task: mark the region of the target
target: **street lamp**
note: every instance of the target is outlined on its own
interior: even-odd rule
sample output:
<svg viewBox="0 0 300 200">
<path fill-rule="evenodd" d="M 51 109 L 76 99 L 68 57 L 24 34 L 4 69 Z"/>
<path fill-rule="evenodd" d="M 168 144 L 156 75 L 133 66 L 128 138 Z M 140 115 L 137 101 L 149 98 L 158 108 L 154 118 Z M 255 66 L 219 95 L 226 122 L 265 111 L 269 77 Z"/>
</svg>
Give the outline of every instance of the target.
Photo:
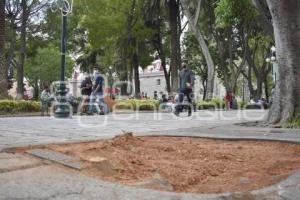
<svg viewBox="0 0 300 200">
<path fill-rule="evenodd" d="M 266 62 L 269 63 L 271 63 L 272 71 L 273 80 L 276 86 L 277 78 L 277 69 L 276 54 L 276 48 L 277 47 L 273 46 L 271 48 L 271 57 L 266 58 Z"/>
<path fill-rule="evenodd" d="M 56 88 L 55 93 L 57 102 L 55 107 L 54 116 L 58 118 L 64 118 L 69 117 L 71 112 L 70 107 L 69 103 L 68 105 L 66 94 L 68 93 L 68 90 L 65 81 L 65 58 L 66 50 L 67 34 L 66 36 L 67 30 L 67 15 L 71 13 L 72 12 L 73 0 L 54 0 L 52 3 L 52 7 L 58 8 L 61 12 L 62 16 L 62 23 L 61 44 L 61 73 L 60 80 L 55 86 Z"/>
<path fill-rule="evenodd" d="M 110 91 L 110 96 L 111 100 L 113 96 L 112 92 L 113 94 L 113 77 L 112 66 L 109 66 L 109 77 Z"/>
</svg>

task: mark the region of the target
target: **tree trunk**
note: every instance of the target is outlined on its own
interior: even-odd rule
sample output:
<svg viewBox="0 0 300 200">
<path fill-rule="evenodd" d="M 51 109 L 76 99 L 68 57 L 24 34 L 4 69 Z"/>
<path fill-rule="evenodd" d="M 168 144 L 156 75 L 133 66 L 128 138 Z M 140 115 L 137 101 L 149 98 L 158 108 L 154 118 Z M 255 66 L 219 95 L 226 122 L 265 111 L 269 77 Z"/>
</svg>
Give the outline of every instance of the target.
<svg viewBox="0 0 300 200">
<path fill-rule="evenodd" d="M 202 80 L 203 92 L 203 98 L 201 99 L 206 100 L 207 98 L 206 99 L 207 93 L 207 80 Z"/>
<path fill-rule="evenodd" d="M 166 62 L 166 58 L 164 49 L 162 41 L 162 37 L 161 24 L 161 20 L 159 20 L 159 23 L 157 27 L 157 32 L 158 42 L 157 49 L 159 56 L 161 60 L 161 63 L 163 68 L 166 84 L 167 92 L 170 93 L 171 93 L 171 87 L 170 78 L 170 74 L 168 70 L 167 71 Z"/>
<path fill-rule="evenodd" d="M 256 18 L 258 23 L 260 24 L 265 32 L 266 33 L 274 40 L 274 31 L 271 20 L 270 19 L 270 13 L 268 8 L 266 4 L 266 1 L 256 0 L 252 0 L 252 3 L 255 7 L 259 14 Z"/>
<path fill-rule="evenodd" d="M 140 86 L 139 71 L 139 65 L 138 56 L 136 52 L 133 56 L 133 63 L 134 75 L 135 91 L 135 97 L 138 98 L 140 97 Z"/>
<path fill-rule="evenodd" d="M 19 55 L 19 60 L 17 66 L 17 99 L 23 99 L 24 93 L 24 68 L 25 58 L 26 40 L 26 31 L 28 16 L 28 10 L 26 0 L 22 0 L 21 4 L 22 10 L 21 25 L 20 44 Z"/>
<path fill-rule="evenodd" d="M 131 92 L 133 91 L 129 92 L 128 91 L 128 86 L 129 84 L 131 88 L 131 86 L 128 75 L 128 71 L 123 72 L 125 71 L 121 72 L 119 76 L 121 83 L 122 81 L 121 88 L 121 96 L 126 96 L 133 93 Z M 122 65 L 125 66 L 126 66 L 126 64 Z"/>
<path fill-rule="evenodd" d="M 38 83 L 38 77 L 35 77 L 34 84 L 33 89 L 34 87 L 34 94 L 33 99 L 35 100 L 39 100 L 39 95 L 40 87 Z"/>
<path fill-rule="evenodd" d="M 171 61 L 170 65 L 171 85 L 171 92 L 175 94 L 178 90 L 178 70 L 181 68 L 180 57 L 181 59 L 180 48 L 179 27 L 178 26 L 179 6 L 176 1 L 177 0 L 171 0 L 168 2 L 169 14 L 169 19 L 171 35 Z"/>
<path fill-rule="evenodd" d="M 291 0 L 287 1 L 275 0 L 266 0 L 270 9 L 273 20 L 277 60 L 279 68 L 279 76 L 275 90 L 275 95 L 273 103 L 269 113 L 269 123 L 286 123 L 294 113 L 300 113 L 300 42 L 300 4 L 300 0 Z"/>
<path fill-rule="evenodd" d="M 16 47 L 16 26 L 17 26 L 15 21 L 15 17 L 13 15 L 10 21 L 10 27 L 12 34 L 11 38 L 10 45 L 7 58 L 7 67 L 9 72 L 13 72 L 13 64 L 14 54 Z"/>
<path fill-rule="evenodd" d="M 266 101 L 269 102 L 269 91 L 268 82 L 268 78 L 269 77 L 265 78 L 264 83 L 264 88 L 266 97 Z"/>
<path fill-rule="evenodd" d="M 199 44 L 206 61 L 206 63 L 208 67 L 207 88 L 207 91 L 206 100 L 209 100 L 213 98 L 214 83 L 214 79 L 215 69 L 213 60 L 208 47 L 201 32 L 197 27 L 197 23 L 198 22 L 194 21 L 199 19 L 194 19 L 192 15 L 189 11 L 189 2 L 186 0 L 181 0 L 182 5 L 184 12 L 184 13 L 186 16 L 188 18 L 190 27 L 196 38 Z M 196 9 L 199 10 L 196 12 L 200 12 L 200 8 Z M 200 15 L 196 13 L 196 17 Z M 200 6 L 200 5 L 201 4 L 197 5 Z"/>
<path fill-rule="evenodd" d="M 166 64 L 166 59 L 164 55 L 162 56 L 160 56 L 161 61 L 164 72 L 165 79 L 166 83 L 166 88 L 168 93 L 172 92 L 171 91 L 170 75 L 167 69 Z"/>
<path fill-rule="evenodd" d="M 5 0 L 0 0 L 0 99 L 3 99 L 7 97 L 8 96 L 7 87 L 8 86 L 7 79 L 7 69 L 5 59 Z"/>
</svg>

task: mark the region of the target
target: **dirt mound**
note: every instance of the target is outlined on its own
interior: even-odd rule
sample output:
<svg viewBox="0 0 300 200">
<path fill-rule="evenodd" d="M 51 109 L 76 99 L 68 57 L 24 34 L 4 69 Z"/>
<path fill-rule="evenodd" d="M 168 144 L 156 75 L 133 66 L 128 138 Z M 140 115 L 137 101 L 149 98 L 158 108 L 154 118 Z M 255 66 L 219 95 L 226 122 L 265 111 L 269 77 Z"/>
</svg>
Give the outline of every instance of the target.
<svg viewBox="0 0 300 200">
<path fill-rule="evenodd" d="M 244 192 L 262 188 L 278 182 L 300 168 L 300 145 L 275 142 L 255 141 L 236 141 L 216 140 L 182 137 L 136 137 L 131 133 L 127 133 L 108 140 L 103 140 L 89 143 L 62 145 L 50 145 L 46 147 L 58 151 L 66 152 L 89 162 L 89 168 L 82 171 L 85 175 L 96 177 L 110 181 L 134 186 L 149 187 L 155 189 L 168 190 L 172 189 L 178 192 L 212 193 L 231 192 Z M 159 180 L 154 176 L 158 174 L 160 178 Z"/>
<path fill-rule="evenodd" d="M 132 132 L 130 132 L 120 135 L 114 137 L 113 139 L 106 142 L 106 147 L 111 146 L 109 147 L 114 147 L 118 148 L 119 147 L 123 148 L 127 148 L 133 145 L 138 145 L 142 143 L 144 141 L 140 138 L 136 137 L 134 137 Z"/>
</svg>

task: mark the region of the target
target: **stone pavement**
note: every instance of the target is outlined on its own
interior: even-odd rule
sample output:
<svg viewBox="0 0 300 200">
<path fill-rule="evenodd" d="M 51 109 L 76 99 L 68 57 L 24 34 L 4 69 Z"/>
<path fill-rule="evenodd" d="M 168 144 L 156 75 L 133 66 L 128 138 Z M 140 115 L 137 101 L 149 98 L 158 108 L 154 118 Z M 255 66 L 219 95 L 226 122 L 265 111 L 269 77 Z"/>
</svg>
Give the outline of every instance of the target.
<svg viewBox="0 0 300 200">
<path fill-rule="evenodd" d="M 219 111 L 212 112 L 206 111 L 197 112 L 192 118 L 183 117 L 177 118 L 169 113 L 159 114 L 144 113 L 86 117 L 75 117 L 71 119 L 60 119 L 35 117 L 19 118 L 0 118 L 0 149 L 37 144 L 54 143 L 60 143 L 76 141 L 93 140 L 103 138 L 110 138 L 123 132 L 133 132 L 139 135 L 170 135 L 238 139 L 255 139 L 278 140 L 300 143 L 300 130 L 293 130 L 251 127 L 242 127 L 234 124 L 247 121 L 262 120 L 266 115 L 265 111 L 250 110 L 252 111 L 231 111 L 227 112 Z M 277 185 L 249 193 L 225 194 L 197 194 L 162 192 L 125 186 L 104 182 L 100 180 L 76 174 L 76 172 L 66 168 L 41 161 L 32 157 L 23 157 L 17 154 L 0 153 L 0 200 L 13 199 L 102 199 L 117 200 L 121 199 L 136 200 L 149 199 L 183 200 L 194 199 L 205 200 L 235 200 L 239 199 L 248 200 L 300 200 L 300 172 L 296 173 Z"/>
<path fill-rule="evenodd" d="M 157 132 L 162 133 L 166 131 L 170 131 L 185 128 L 203 128 L 205 129 L 219 127 L 224 127 L 233 123 L 263 119 L 265 116 L 266 112 L 262 110 L 256 111 L 228 111 L 230 112 L 222 111 L 215 112 L 205 111 L 197 112 L 192 118 L 184 117 L 179 118 L 170 113 L 153 113 L 121 114 L 101 116 L 76 116 L 71 119 L 58 119 L 46 117 L 26 117 L 0 118 L 0 149 L 15 146 L 19 146 L 31 144 L 38 144 L 76 141 L 77 140 L 91 140 L 101 138 L 108 138 L 123 132 L 145 133 L 152 132 Z"/>
</svg>

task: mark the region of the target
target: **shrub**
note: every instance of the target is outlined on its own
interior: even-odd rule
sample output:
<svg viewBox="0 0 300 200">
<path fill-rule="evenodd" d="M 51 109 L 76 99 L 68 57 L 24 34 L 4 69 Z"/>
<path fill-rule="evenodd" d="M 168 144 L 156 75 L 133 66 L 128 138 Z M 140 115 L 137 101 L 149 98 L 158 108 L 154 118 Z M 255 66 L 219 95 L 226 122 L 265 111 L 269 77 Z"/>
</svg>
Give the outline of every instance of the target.
<svg viewBox="0 0 300 200">
<path fill-rule="evenodd" d="M 238 104 L 238 108 L 241 109 L 245 109 L 248 103 L 244 101 L 239 101 Z"/>
<path fill-rule="evenodd" d="M 149 99 L 145 100 L 135 99 L 129 99 L 127 100 L 117 100 L 115 106 L 115 108 L 120 110 L 125 109 L 145 111 L 147 110 L 150 111 L 156 110 L 159 106 L 159 101 L 157 100 L 153 100 Z"/>
<path fill-rule="evenodd" d="M 223 100 L 219 99 L 213 99 L 209 101 L 200 100 L 196 102 L 197 108 L 201 110 L 206 109 L 217 109 L 224 108 L 225 104 Z"/>
<path fill-rule="evenodd" d="M 130 110 L 134 109 L 131 103 L 129 102 L 118 101 L 120 102 L 116 102 L 114 108 L 118 110 Z"/>
<path fill-rule="evenodd" d="M 286 128 L 300 128 L 300 113 L 296 113 L 292 114 L 290 119 L 289 120 L 284 126 Z"/>
<path fill-rule="evenodd" d="M 32 101 L 28 101 L 20 100 L 22 101 L 8 100 L 0 100 L 0 114 L 9 114 L 13 113 L 30 112 L 39 112 L 40 110 L 40 103 L 38 102 Z"/>
<path fill-rule="evenodd" d="M 221 99 L 212 99 L 210 102 L 217 106 L 217 108 L 224 108 L 225 106 L 225 102 Z"/>
</svg>

